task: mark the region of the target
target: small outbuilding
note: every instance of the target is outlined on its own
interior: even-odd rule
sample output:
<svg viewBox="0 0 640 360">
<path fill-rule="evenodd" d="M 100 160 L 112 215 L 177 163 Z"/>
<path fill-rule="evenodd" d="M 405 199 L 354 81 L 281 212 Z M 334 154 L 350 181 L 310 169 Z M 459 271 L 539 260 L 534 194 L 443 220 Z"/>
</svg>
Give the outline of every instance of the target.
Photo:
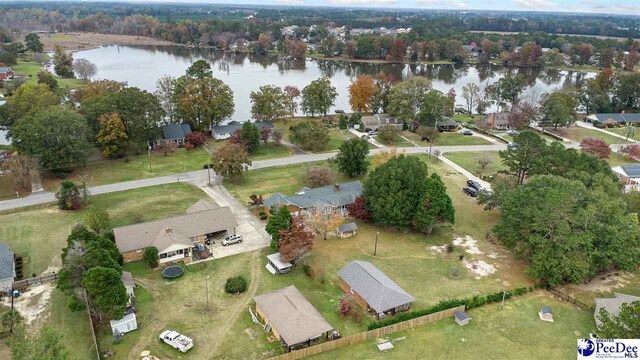
<svg viewBox="0 0 640 360">
<path fill-rule="evenodd" d="M 352 236 L 356 234 L 357 227 L 356 223 L 350 222 L 352 223 L 343 224 L 337 227 L 337 235 L 341 238 L 346 238 Z"/>
<path fill-rule="evenodd" d="M 271 273 L 275 275 L 276 274 L 283 274 L 288 273 L 293 265 L 289 262 L 285 262 L 281 260 L 281 253 L 275 253 L 273 254 L 267 255 L 268 262 L 266 266 L 267 270 Z"/>
<path fill-rule="evenodd" d="M 456 322 L 457 323 L 461 326 L 467 325 L 470 321 L 472 319 L 466 312 L 462 311 L 459 311 L 454 313 L 454 317 Z"/>
<path fill-rule="evenodd" d="M 130 314 L 126 315 L 121 319 L 117 320 L 111 320 L 110 325 L 114 336 L 121 336 L 125 334 L 138 328 L 137 321 L 135 313 Z"/>
<path fill-rule="evenodd" d="M 135 299 L 134 287 L 135 289 L 135 283 L 132 275 L 131 272 L 122 271 L 121 280 L 126 290 L 126 292 L 129 298 L 129 303 L 131 302 L 134 297 Z"/>
<path fill-rule="evenodd" d="M 546 307 L 542 307 L 539 313 L 539 316 L 541 320 L 546 321 L 553 322 L 553 313 L 551 309 L 549 307 L 545 306 Z"/>
<path fill-rule="evenodd" d="M 15 265 L 15 256 L 13 252 L 9 249 L 8 245 L 0 243 L 0 291 L 5 292 L 10 291 L 15 278 L 16 278 Z"/>
</svg>

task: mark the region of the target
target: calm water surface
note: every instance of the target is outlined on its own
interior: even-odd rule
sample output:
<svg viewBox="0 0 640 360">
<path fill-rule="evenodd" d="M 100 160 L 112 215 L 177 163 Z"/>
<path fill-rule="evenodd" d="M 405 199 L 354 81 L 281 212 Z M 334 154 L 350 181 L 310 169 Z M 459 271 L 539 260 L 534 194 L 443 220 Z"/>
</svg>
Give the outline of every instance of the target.
<svg viewBox="0 0 640 360">
<path fill-rule="evenodd" d="M 234 120 L 243 121 L 250 119 L 250 93 L 257 90 L 260 86 L 272 84 L 280 87 L 294 85 L 301 89 L 312 81 L 322 76 L 328 76 L 339 93 L 334 110 L 350 110 L 348 102 L 348 86 L 355 77 L 362 74 L 374 75 L 380 72 L 392 75 L 397 80 L 417 75 L 426 76 L 432 80 L 434 88 L 446 93 L 453 87 L 458 95 L 455 103 L 461 106 L 464 102 L 461 95 L 463 85 L 473 82 L 482 87 L 498 80 L 508 72 L 522 73 L 527 80 L 527 89 L 523 95 L 538 97 L 542 94 L 562 87 L 579 85 L 584 79 L 594 75 L 580 72 L 549 70 L 509 69 L 499 66 L 379 64 L 308 60 L 294 61 L 279 61 L 274 57 L 225 53 L 218 51 L 172 46 L 106 46 L 99 48 L 75 53 L 73 58 L 86 58 L 97 65 L 98 71 L 96 78 L 126 81 L 128 85 L 155 92 L 157 79 L 166 74 L 177 77 L 183 75 L 186 69 L 196 60 L 204 59 L 211 63 L 214 76 L 222 80 L 231 87 L 234 93 L 235 107 Z"/>
</svg>

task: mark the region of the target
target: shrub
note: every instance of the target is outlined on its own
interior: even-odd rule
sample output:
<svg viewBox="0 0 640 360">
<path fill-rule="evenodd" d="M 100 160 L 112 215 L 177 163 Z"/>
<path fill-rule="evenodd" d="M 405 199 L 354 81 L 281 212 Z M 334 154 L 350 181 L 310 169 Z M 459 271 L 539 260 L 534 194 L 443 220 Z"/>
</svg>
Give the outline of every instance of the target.
<svg viewBox="0 0 640 360">
<path fill-rule="evenodd" d="M 151 268 L 156 268 L 158 265 L 158 249 L 155 247 L 149 247 L 144 250 L 144 252 L 143 257 L 144 261 L 150 269 Z"/>
<path fill-rule="evenodd" d="M 342 317 L 346 317 L 352 311 L 353 307 L 351 300 L 345 295 L 340 299 L 339 306 L 339 313 Z"/>
<path fill-rule="evenodd" d="M 319 166 L 312 166 L 307 169 L 303 179 L 304 185 L 311 187 L 319 187 L 331 184 L 335 176 L 334 172 L 330 168 Z"/>
<path fill-rule="evenodd" d="M 455 248 L 453 244 L 451 243 L 446 245 L 446 250 L 448 253 L 452 253 L 453 252 Z"/>
<path fill-rule="evenodd" d="M 204 144 L 206 139 L 204 134 L 200 132 L 195 132 L 195 131 L 188 134 L 186 134 L 185 139 L 186 142 L 185 147 L 189 144 L 191 148 L 196 148 Z"/>
<path fill-rule="evenodd" d="M 70 310 L 75 311 L 80 311 L 85 309 L 86 307 L 85 303 L 79 301 L 76 295 L 69 295 L 67 301 L 67 306 Z"/>
<path fill-rule="evenodd" d="M 225 292 L 232 294 L 237 294 L 242 293 L 246 291 L 247 285 L 247 281 L 241 276 L 236 276 L 227 279 L 225 285 Z"/>
<path fill-rule="evenodd" d="M 311 278 L 313 277 L 313 273 L 312 269 L 310 265 L 305 263 L 305 264 L 302 265 L 303 272 L 304 272 L 306 276 Z"/>
<path fill-rule="evenodd" d="M 262 212 L 258 212 L 260 213 L 258 214 L 260 219 L 262 220 L 266 220 L 267 219 L 267 215 L 264 211 L 260 211 Z"/>
</svg>

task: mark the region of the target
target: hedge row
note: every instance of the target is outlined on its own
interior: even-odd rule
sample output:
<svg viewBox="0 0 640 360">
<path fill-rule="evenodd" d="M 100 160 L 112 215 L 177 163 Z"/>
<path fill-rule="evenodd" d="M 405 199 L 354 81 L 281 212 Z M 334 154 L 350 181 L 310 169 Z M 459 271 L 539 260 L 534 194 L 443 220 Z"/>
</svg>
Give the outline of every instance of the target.
<svg viewBox="0 0 640 360">
<path fill-rule="evenodd" d="M 471 298 L 445 300 L 441 301 L 435 305 L 428 308 L 402 313 L 390 318 L 373 322 L 368 325 L 368 330 L 373 330 L 401 322 L 442 311 L 458 306 L 465 305 L 466 309 L 469 309 L 481 306 L 487 304 L 502 301 L 503 295 L 503 291 L 485 295 L 477 295 Z M 505 299 L 509 299 L 513 296 L 523 295 L 534 290 L 534 287 L 521 287 L 508 290 L 505 296 Z"/>
</svg>

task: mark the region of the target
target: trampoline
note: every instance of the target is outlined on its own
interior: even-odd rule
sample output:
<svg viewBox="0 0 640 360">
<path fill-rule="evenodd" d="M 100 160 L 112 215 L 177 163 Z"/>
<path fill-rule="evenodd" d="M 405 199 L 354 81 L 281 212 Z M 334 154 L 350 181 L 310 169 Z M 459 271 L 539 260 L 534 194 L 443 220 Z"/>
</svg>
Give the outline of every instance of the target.
<svg viewBox="0 0 640 360">
<path fill-rule="evenodd" d="M 176 278 L 182 275 L 184 271 L 184 269 L 180 266 L 169 266 L 162 271 L 162 276 L 167 279 L 171 279 Z"/>
</svg>

